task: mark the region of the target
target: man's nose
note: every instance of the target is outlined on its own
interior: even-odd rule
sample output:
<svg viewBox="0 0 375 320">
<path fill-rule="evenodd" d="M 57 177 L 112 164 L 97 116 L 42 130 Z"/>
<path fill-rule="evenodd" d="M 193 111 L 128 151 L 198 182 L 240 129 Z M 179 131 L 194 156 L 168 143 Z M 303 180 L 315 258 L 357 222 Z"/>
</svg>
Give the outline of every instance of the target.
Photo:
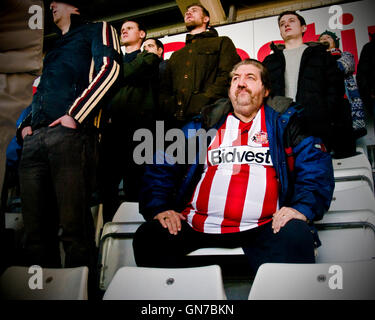
<svg viewBox="0 0 375 320">
<path fill-rule="evenodd" d="M 246 82 L 244 77 L 240 77 L 238 83 L 238 87 L 242 87 L 242 88 L 247 86 Z"/>
</svg>

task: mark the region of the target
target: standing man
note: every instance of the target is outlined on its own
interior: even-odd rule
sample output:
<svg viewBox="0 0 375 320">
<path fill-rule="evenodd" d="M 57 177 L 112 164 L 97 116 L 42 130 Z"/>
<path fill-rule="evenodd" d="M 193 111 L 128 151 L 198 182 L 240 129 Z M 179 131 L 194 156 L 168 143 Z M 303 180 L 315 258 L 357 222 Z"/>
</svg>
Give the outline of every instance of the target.
<svg viewBox="0 0 375 320">
<path fill-rule="evenodd" d="M 163 43 L 159 40 L 156 38 L 148 38 L 145 42 L 144 40 L 143 49 L 147 51 L 147 52 L 151 52 L 159 56 L 160 59 L 163 59 L 164 47 Z"/>
<path fill-rule="evenodd" d="M 16 122 L 23 110 L 31 103 L 33 90 L 32 85 L 36 77 L 41 74 L 42 68 L 43 26 L 44 9 L 42 0 L 2 0 L 0 3 L 0 198 L 3 193 L 2 191 L 6 167 L 6 152 L 8 145 L 15 134 L 16 128 Z M 7 260 L 8 252 L 12 241 L 8 231 L 5 228 L 5 214 L 0 206 L 0 251 L 3 252 L 3 258 L 0 264 L 0 273 Z M 32 14 L 28 13 L 30 9 L 37 10 Z M 5 199 L 0 199 L 1 204 Z"/>
<path fill-rule="evenodd" d="M 60 35 L 52 49 L 46 54 L 40 84 L 31 104 L 32 110 L 29 116 L 23 121 L 18 129 L 18 137 L 24 142 L 20 165 L 20 179 L 22 210 L 26 235 L 26 263 L 39 265 L 45 267 L 61 267 L 59 244 L 59 239 L 63 242 L 65 253 L 65 267 L 87 266 L 95 268 L 94 239 L 94 230 L 90 207 L 90 200 L 96 173 L 97 149 L 98 136 L 94 126 L 95 118 L 100 112 L 102 100 L 108 96 L 120 73 L 120 48 L 115 30 L 105 22 L 95 23 L 86 23 L 80 14 L 84 8 L 81 1 L 66 1 L 62 2 L 52 1 L 50 7 L 54 22 L 60 31 Z"/>
<path fill-rule="evenodd" d="M 304 107 L 304 119 L 311 134 L 321 138 L 330 151 L 334 151 L 334 156 L 340 158 L 355 155 L 355 145 L 352 133 L 350 107 L 344 100 L 344 82 L 343 75 L 339 70 L 334 59 L 326 50 L 325 46 L 319 43 L 303 43 L 303 35 L 307 29 L 306 23 L 303 17 L 294 11 L 285 11 L 279 15 L 278 20 L 281 37 L 285 43 L 285 47 L 271 44 L 273 54 L 267 56 L 264 62 L 270 73 L 272 88 L 271 95 L 285 96 L 291 98 Z"/>
<path fill-rule="evenodd" d="M 145 51 L 152 52 L 158 55 L 161 60 L 159 64 L 159 80 L 161 80 L 165 72 L 168 60 L 164 60 L 163 56 L 164 54 L 164 46 L 162 42 L 158 39 L 156 38 L 148 38 L 144 43 L 143 47 Z"/>
<path fill-rule="evenodd" d="M 374 125 L 375 123 L 375 32 L 370 35 L 370 42 L 366 43 L 362 49 L 359 60 L 357 70 L 357 74 L 356 78 L 358 83 L 359 91 L 365 104 L 368 114 L 374 117 Z"/>
<path fill-rule="evenodd" d="M 113 216 L 120 204 L 119 193 L 119 184 L 123 178 L 125 200 L 137 202 L 140 182 L 143 172 L 143 166 L 136 164 L 133 158 L 133 150 L 138 143 L 133 141 L 134 132 L 141 127 L 153 131 L 155 127 L 155 118 L 158 95 L 158 71 L 160 59 L 156 54 L 145 51 L 141 53 L 141 47 L 146 37 L 146 29 L 140 21 L 130 20 L 124 22 L 121 29 L 121 43 L 125 49 L 125 53 L 123 57 L 123 72 L 120 84 L 120 88 L 110 103 L 111 120 L 103 134 L 102 147 L 102 164 L 101 169 L 102 179 L 103 212 L 104 222 L 111 221 Z"/>
<path fill-rule="evenodd" d="M 229 73 L 235 63 L 240 62 L 240 58 L 232 41 L 227 37 L 219 37 L 217 32 L 214 28 L 208 29 L 210 18 L 209 13 L 201 4 L 193 4 L 188 6 L 184 19 L 186 27 L 189 33 L 186 37 L 186 43 L 185 47 L 173 53 L 171 57 L 168 61 L 166 71 L 161 82 L 160 105 L 164 118 L 169 122 L 171 126 L 180 127 L 187 121 L 199 113 L 205 105 L 212 103 L 218 99 L 226 96 L 229 80 Z"/>
<path fill-rule="evenodd" d="M 330 155 L 325 152 L 320 139 L 307 135 L 299 120 L 299 106 L 284 97 L 278 104 L 278 112 L 264 101 L 269 95 L 270 85 L 267 70 L 259 61 L 248 59 L 234 65 L 228 99 L 221 99 L 206 107 L 201 114 L 188 124 L 185 128 L 204 129 L 216 132 L 209 146 L 199 138 L 199 152 L 203 154 L 204 163 L 185 164 L 168 162 L 150 165 L 145 173 L 140 209 L 147 222 L 137 230 L 133 244 L 137 266 L 168 267 L 182 267 L 187 265 L 186 254 L 199 248 L 208 247 L 234 248 L 242 246 L 254 274 L 262 263 L 314 263 L 314 241 L 312 221 L 321 218 L 330 205 L 334 186 L 332 162 Z M 197 139 L 188 130 L 183 130 L 190 139 Z"/>
</svg>

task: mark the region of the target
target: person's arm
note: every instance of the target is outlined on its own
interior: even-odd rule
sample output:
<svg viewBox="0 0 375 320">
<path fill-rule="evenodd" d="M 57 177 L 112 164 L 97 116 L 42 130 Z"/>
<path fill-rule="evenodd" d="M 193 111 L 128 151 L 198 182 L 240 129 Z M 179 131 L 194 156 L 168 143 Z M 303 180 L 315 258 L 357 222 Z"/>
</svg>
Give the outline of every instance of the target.
<svg viewBox="0 0 375 320">
<path fill-rule="evenodd" d="M 370 63 L 371 57 L 371 52 L 369 43 L 363 47 L 361 52 L 360 57 L 357 68 L 357 73 L 356 78 L 360 94 L 366 105 L 369 110 L 371 106 L 371 98 L 374 98 L 375 92 L 371 92 L 371 61 Z M 372 114 L 372 109 L 371 112 Z"/>
<path fill-rule="evenodd" d="M 290 206 L 305 215 L 309 221 L 322 219 L 324 213 L 328 210 L 331 202 L 334 189 L 334 178 L 332 160 L 320 138 L 311 136 L 306 132 L 303 125 L 298 117 L 293 117 L 287 129 L 288 138 L 291 143 L 290 147 L 294 156 L 293 183 L 292 196 L 290 202 Z"/>
<path fill-rule="evenodd" d="M 341 58 L 337 60 L 337 64 L 339 68 L 345 75 L 346 76 L 353 74 L 355 70 L 355 63 L 354 56 L 349 52 L 342 52 L 341 57 Z"/>
<path fill-rule="evenodd" d="M 322 55 L 323 62 L 321 71 L 322 85 L 324 85 L 329 116 L 332 122 L 337 122 L 337 119 L 341 119 L 340 115 L 344 113 L 347 114 L 349 110 L 343 111 L 343 108 L 350 108 L 349 104 L 345 104 L 344 101 L 345 88 L 344 83 L 344 74 L 340 70 L 337 65 L 337 61 L 333 58 L 331 54 L 326 51 L 324 51 Z"/>
<path fill-rule="evenodd" d="M 154 77 L 156 72 L 157 74 L 159 69 L 160 58 L 156 54 L 145 51 L 139 53 L 134 60 L 130 62 L 124 63 L 123 74 L 123 81 L 130 84 L 139 79 L 143 80 L 145 79 Z"/>
<path fill-rule="evenodd" d="M 145 220 L 151 220 L 160 213 L 165 211 L 172 210 L 176 207 L 175 198 L 177 185 L 181 184 L 183 177 L 183 170 L 184 165 L 176 163 L 173 163 L 173 159 L 163 152 L 159 151 L 154 155 L 154 163 L 146 165 L 145 173 L 142 179 L 142 186 L 141 188 L 139 205 L 141 214 L 144 216 Z"/>
<path fill-rule="evenodd" d="M 18 120 L 17 119 L 17 124 L 16 137 L 18 144 L 22 145 L 24 137 L 27 135 L 31 135 L 32 133 L 31 123 L 32 115 L 32 110 L 31 105 L 24 110 Z"/>
<path fill-rule="evenodd" d="M 292 191 L 291 198 L 287 206 L 283 207 L 274 214 L 273 221 L 273 226 L 274 232 L 278 232 L 290 219 L 298 219 L 306 221 L 320 220 L 329 208 L 331 202 L 334 189 L 334 179 L 332 161 L 331 156 L 325 151 L 325 147 L 322 143 L 320 138 L 310 136 L 304 131 L 304 127 L 299 118 L 295 116 L 291 119 L 286 132 L 286 147 L 292 150 L 294 161 L 290 180 Z"/>
<path fill-rule="evenodd" d="M 89 85 L 75 101 L 68 111 L 68 116 L 72 117 L 76 122 L 81 123 L 96 109 L 102 99 L 107 96 L 111 88 L 115 83 L 119 76 L 120 72 L 120 47 L 116 30 L 106 22 L 96 23 L 95 25 L 91 49 L 96 72 L 96 76 L 90 81 Z"/>
<path fill-rule="evenodd" d="M 173 72 L 170 61 L 169 59 L 166 64 L 164 72 L 160 75 L 159 98 L 159 105 L 162 112 L 164 116 L 169 116 L 175 111 L 176 105 L 176 96 L 173 87 L 172 72 Z M 171 58 L 172 60 L 173 54 Z"/>
</svg>

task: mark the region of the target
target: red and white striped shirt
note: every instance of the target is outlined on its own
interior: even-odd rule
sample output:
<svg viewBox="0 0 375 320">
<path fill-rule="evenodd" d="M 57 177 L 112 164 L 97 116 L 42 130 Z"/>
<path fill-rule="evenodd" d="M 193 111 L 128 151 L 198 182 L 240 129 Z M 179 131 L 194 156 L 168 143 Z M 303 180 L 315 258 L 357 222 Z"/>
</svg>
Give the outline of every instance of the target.
<svg viewBox="0 0 375 320">
<path fill-rule="evenodd" d="M 208 149 L 205 166 L 200 180 L 196 187 L 191 201 L 187 207 L 182 213 L 187 217 L 187 222 L 197 231 L 208 233 L 232 233 L 251 229 L 271 221 L 272 215 L 279 208 L 278 199 L 278 184 L 270 153 L 265 119 L 264 106 L 250 123 L 244 123 L 230 113 L 224 123 L 219 129 Z"/>
</svg>

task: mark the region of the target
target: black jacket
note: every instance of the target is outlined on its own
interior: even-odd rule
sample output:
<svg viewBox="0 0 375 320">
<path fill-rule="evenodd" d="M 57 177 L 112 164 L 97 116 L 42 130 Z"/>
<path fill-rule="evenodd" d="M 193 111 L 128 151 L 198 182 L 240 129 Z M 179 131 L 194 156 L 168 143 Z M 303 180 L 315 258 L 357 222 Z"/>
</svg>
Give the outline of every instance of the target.
<svg viewBox="0 0 375 320">
<path fill-rule="evenodd" d="M 357 77 L 356 75 L 357 82 L 361 96 L 365 103 L 368 109 L 372 114 L 372 101 L 374 101 L 375 93 L 375 39 L 373 35 L 373 39 L 363 47 L 358 64 L 357 71 Z"/>
<path fill-rule="evenodd" d="M 296 98 L 296 102 L 300 104 L 304 107 L 304 120 L 308 130 L 312 135 L 320 137 L 330 149 L 341 149 L 335 138 L 338 132 L 351 132 L 351 123 L 350 108 L 348 104 L 344 102 L 344 93 L 345 93 L 343 73 L 338 68 L 335 59 L 327 52 L 325 46 L 319 43 L 306 43 L 308 46 L 302 55 L 299 74 Z M 271 93 L 272 96 L 285 96 L 285 58 L 283 52 L 284 46 L 277 46 L 272 42 L 271 47 L 274 53 L 266 57 L 263 62 L 269 71 L 270 75 L 272 88 Z"/>
<path fill-rule="evenodd" d="M 103 97 L 108 97 L 115 84 L 120 73 L 120 48 L 116 31 L 107 22 L 93 23 L 87 23 L 81 20 L 79 16 L 72 15 L 72 22 L 68 32 L 57 39 L 53 48 L 46 54 L 43 64 L 43 72 L 35 95 L 32 102 L 32 112 L 18 128 L 18 136 L 23 127 L 32 126 L 33 130 L 43 126 L 47 126 L 55 120 L 66 114 L 70 114 L 79 124 L 86 123 L 90 120 L 90 125 L 94 124 L 94 117 L 98 115 Z"/>
</svg>

